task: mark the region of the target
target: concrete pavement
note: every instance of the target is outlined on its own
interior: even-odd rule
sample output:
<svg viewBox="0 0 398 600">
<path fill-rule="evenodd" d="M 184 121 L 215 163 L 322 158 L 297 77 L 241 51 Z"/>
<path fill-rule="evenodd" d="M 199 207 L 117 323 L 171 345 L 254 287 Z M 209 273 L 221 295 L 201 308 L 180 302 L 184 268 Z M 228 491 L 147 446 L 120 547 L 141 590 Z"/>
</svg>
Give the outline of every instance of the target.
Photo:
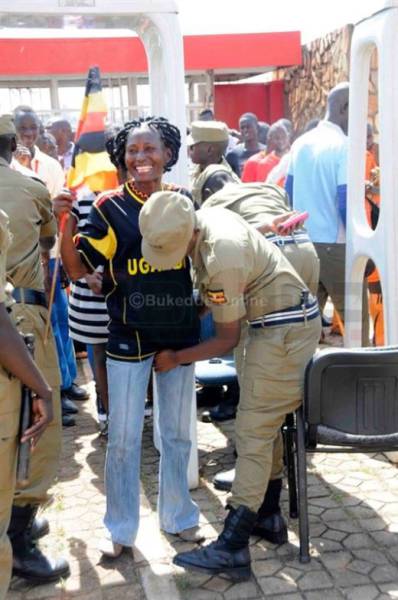
<svg viewBox="0 0 398 600">
<path fill-rule="evenodd" d="M 225 578 L 188 573 L 174 566 L 171 561 L 175 553 L 193 546 L 158 531 L 156 512 L 157 474 L 158 455 L 152 444 L 152 419 L 146 418 L 142 457 L 142 518 L 137 545 L 133 553 L 124 553 L 117 561 L 101 560 L 97 545 L 102 533 L 102 519 L 104 512 L 103 474 L 105 441 L 98 437 L 94 403 L 92 399 L 81 403 L 76 427 L 64 430 L 64 446 L 58 482 L 51 489 L 52 501 L 44 512 L 50 521 L 51 533 L 41 541 L 42 547 L 69 558 L 72 574 L 69 578 L 56 584 L 33 586 L 15 577 L 6 600 L 53 600 L 57 599 L 106 600 L 254 600 L 266 598 L 297 600 L 335 600 L 345 598 L 351 600 L 385 600 L 398 597 L 398 485 L 397 468 L 382 455 L 315 455 L 309 459 L 309 508 L 311 524 L 311 563 L 303 566 L 298 560 L 297 521 L 289 520 L 289 543 L 279 548 L 252 537 L 251 548 L 254 575 L 249 582 L 233 584 Z M 215 472 L 233 466 L 233 422 L 216 425 L 198 421 L 198 432 L 201 472 L 201 487 L 192 493 L 201 508 L 202 523 L 208 539 L 214 538 L 221 529 L 225 511 L 226 493 L 216 491 L 210 482 Z M 89 380 L 88 366 L 83 362 L 82 382 Z M 287 515 L 287 491 L 283 490 L 283 509 Z M 88 388 L 94 397 L 93 383 L 86 383 Z"/>
</svg>

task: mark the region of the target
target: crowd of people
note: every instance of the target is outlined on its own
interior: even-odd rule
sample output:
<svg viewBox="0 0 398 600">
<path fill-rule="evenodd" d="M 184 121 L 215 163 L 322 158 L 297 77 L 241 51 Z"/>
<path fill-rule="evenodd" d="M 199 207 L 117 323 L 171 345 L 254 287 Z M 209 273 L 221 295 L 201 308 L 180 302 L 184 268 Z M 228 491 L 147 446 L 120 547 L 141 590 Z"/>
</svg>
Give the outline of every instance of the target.
<svg viewBox="0 0 398 600">
<path fill-rule="evenodd" d="M 68 562 L 44 555 L 36 541 L 48 532 L 48 521 L 36 515 L 57 472 L 61 445 L 61 427 L 74 426 L 78 401 L 88 398 L 85 390 L 77 386 L 75 347 L 88 353 L 95 382 L 100 433 L 107 438 L 105 473 L 106 510 L 101 554 L 114 559 L 134 544 L 139 524 L 140 500 L 139 492 L 141 441 L 147 396 L 152 378 L 159 404 L 160 452 L 158 508 L 160 529 L 188 541 L 201 543 L 204 539 L 198 524 L 200 507 L 190 497 L 187 474 L 190 446 L 190 421 L 195 362 L 233 352 L 239 383 L 239 402 L 234 398 L 237 461 L 234 470 L 216 475 L 215 486 L 231 490 L 223 531 L 215 542 L 175 556 L 176 565 L 242 580 L 250 576 L 249 536 L 254 533 L 275 544 L 285 544 L 289 533 L 280 509 L 283 468 L 283 447 L 280 430 L 286 416 L 301 403 L 304 371 L 321 338 L 321 313 L 328 297 L 332 299 L 339 322 L 344 326 L 344 284 L 349 84 L 341 83 L 329 92 L 325 117 L 311 122 L 299 136 L 290 121 L 282 118 L 270 125 L 260 122 L 252 112 L 241 115 L 238 133 L 219 121 L 208 108 L 190 126 L 188 144 L 191 181 L 188 188 L 164 182 L 164 176 L 180 159 L 181 134 L 177 127 L 161 116 L 132 119 L 107 136 L 106 149 L 118 175 L 119 186 L 104 192 L 86 188 L 76 194 L 65 188 L 65 174 L 72 165 L 74 150 L 72 127 L 62 118 L 43 125 L 34 110 L 24 105 L 0 119 L 0 338 L 8 343 L 0 345 L 0 462 L 0 598 L 5 596 L 11 572 L 34 582 L 49 582 L 69 575 Z M 33 391 L 32 422 L 21 440 L 34 444 L 28 485 L 16 487 L 15 475 L 21 395 L 18 380 Z M 381 290 L 375 265 L 370 265 L 363 287 L 363 345 L 369 345 L 368 297 L 376 343 L 383 343 Z M 371 128 L 368 132 L 366 199 L 370 226 L 376 227 L 377 167 Z M 283 227 L 294 211 L 309 211 L 306 227 Z M 35 335 L 34 363 L 15 328 L 21 333 Z M 210 311 L 215 334 L 204 339 L 200 321 Z M 65 215 L 60 247 L 62 269 L 58 269 L 56 238 Z M 49 315 L 48 300 L 54 290 L 54 301 Z"/>
</svg>

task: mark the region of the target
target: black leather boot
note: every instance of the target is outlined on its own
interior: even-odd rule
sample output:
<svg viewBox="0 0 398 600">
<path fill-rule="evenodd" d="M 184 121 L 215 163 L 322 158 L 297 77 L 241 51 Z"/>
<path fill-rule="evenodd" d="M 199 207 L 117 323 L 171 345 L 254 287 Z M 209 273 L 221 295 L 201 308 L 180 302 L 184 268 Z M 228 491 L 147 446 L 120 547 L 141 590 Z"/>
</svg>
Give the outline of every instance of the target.
<svg viewBox="0 0 398 600">
<path fill-rule="evenodd" d="M 13 553 L 13 574 L 36 583 L 46 583 L 58 580 L 63 577 L 67 577 L 70 573 L 69 566 L 67 562 L 63 559 L 51 559 L 46 557 L 41 551 L 32 541 L 30 536 L 33 520 L 37 511 L 37 507 L 32 505 L 21 507 L 13 505 L 11 519 L 7 534 L 11 542 Z"/>
<path fill-rule="evenodd" d="M 33 542 L 43 537 L 49 533 L 49 523 L 46 517 L 42 516 L 37 516 L 37 514 L 34 518 L 30 531 L 30 537 Z"/>
<path fill-rule="evenodd" d="M 236 581 L 249 580 L 251 573 L 251 565 L 249 547 L 249 537 L 257 515 L 246 507 L 241 505 L 236 509 L 231 508 L 222 532 L 217 540 L 202 548 L 195 550 L 178 554 L 173 559 L 173 563 L 186 569 L 208 573 L 211 575 L 224 574 Z"/>
<path fill-rule="evenodd" d="M 252 531 L 252 535 L 256 535 L 274 544 L 282 544 L 287 543 L 288 539 L 287 525 L 281 514 L 280 505 L 280 498 L 282 487 L 282 479 L 270 480 L 264 498 L 263 502 L 257 514 L 257 518 Z"/>
</svg>

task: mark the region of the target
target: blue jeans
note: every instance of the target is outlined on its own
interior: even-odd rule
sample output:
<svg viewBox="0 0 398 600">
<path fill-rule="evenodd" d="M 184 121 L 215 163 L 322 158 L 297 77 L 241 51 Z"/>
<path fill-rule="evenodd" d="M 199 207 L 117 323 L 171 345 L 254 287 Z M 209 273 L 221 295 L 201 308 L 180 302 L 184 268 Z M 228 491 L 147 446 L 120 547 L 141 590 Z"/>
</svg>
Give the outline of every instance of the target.
<svg viewBox="0 0 398 600">
<path fill-rule="evenodd" d="M 107 358 L 107 366 L 109 393 L 109 411 L 108 442 L 105 469 L 106 507 L 104 523 L 110 533 L 112 541 L 131 547 L 135 541 L 139 524 L 141 443 L 144 419 L 145 398 L 153 360 L 152 357 L 141 362 L 124 362 Z M 159 423 L 161 443 L 161 454 L 159 472 L 159 485 L 158 508 L 160 528 L 172 534 L 197 525 L 199 520 L 199 509 L 190 496 L 188 485 L 187 473 L 191 444 L 189 436 L 194 365 L 178 367 L 165 373 L 158 373 L 153 384 L 157 386 L 159 409 Z"/>
<path fill-rule="evenodd" d="M 102 400 L 99 392 L 96 375 L 95 368 L 94 350 L 92 344 L 86 344 L 88 359 L 92 372 L 95 383 L 96 391 L 96 405 L 98 414 L 106 415 L 106 411 L 102 403 Z"/>
<path fill-rule="evenodd" d="M 77 367 L 73 344 L 72 340 L 69 335 L 68 310 L 68 299 L 65 290 L 61 288 L 59 274 L 58 272 L 55 290 L 54 301 L 51 314 L 51 322 L 54 335 L 56 342 L 58 358 L 61 374 L 61 391 L 70 388 L 77 376 Z M 49 270 L 52 277 L 56 259 L 50 259 L 49 266 Z"/>
</svg>

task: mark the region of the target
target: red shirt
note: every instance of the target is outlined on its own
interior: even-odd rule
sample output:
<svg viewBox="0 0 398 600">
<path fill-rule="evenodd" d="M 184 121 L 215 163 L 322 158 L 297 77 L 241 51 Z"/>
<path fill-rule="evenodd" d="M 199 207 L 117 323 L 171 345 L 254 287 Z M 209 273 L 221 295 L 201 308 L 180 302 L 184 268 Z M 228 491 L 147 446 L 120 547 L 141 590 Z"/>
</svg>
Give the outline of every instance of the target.
<svg viewBox="0 0 398 600">
<path fill-rule="evenodd" d="M 264 182 L 269 173 L 280 161 L 281 157 L 277 156 L 274 151 L 268 154 L 267 155 L 263 150 L 248 159 L 244 166 L 241 178 L 242 182 Z"/>
</svg>

